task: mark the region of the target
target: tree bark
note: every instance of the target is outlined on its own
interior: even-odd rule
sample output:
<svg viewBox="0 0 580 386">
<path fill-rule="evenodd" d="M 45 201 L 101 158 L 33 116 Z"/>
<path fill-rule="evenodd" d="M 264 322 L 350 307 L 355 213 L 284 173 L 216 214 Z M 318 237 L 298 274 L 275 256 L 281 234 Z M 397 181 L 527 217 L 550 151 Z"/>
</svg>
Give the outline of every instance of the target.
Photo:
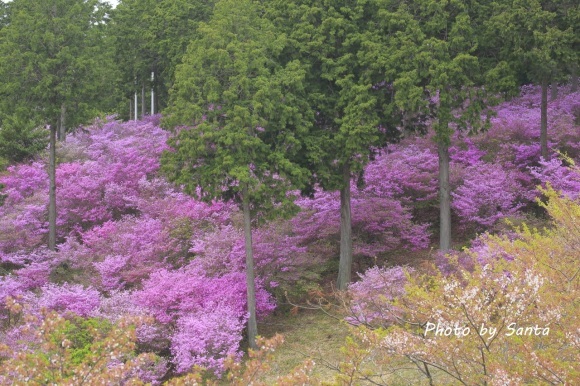
<svg viewBox="0 0 580 386">
<path fill-rule="evenodd" d="M 547 116 L 548 94 L 548 79 L 543 79 L 541 86 L 541 126 L 540 137 L 541 151 L 541 155 L 547 162 L 549 159 L 549 155 L 547 141 L 548 134 L 547 131 Z"/>
<path fill-rule="evenodd" d="M 62 104 L 61 107 L 60 116 L 58 124 L 58 140 L 61 141 L 65 141 L 66 139 L 66 127 L 65 123 L 66 115 L 66 108 L 65 104 Z"/>
<path fill-rule="evenodd" d="M 439 167 L 439 187 L 440 209 L 440 251 L 445 252 L 451 248 L 451 221 L 450 198 L 449 173 L 449 166 L 450 160 L 449 156 L 448 145 L 446 144 L 438 143 Z"/>
<path fill-rule="evenodd" d="M 56 160 L 56 135 L 57 129 L 56 125 L 50 125 L 50 138 L 49 161 L 49 168 L 48 172 L 49 176 L 49 207 L 48 211 L 49 227 L 49 231 L 48 248 L 52 251 L 56 251 L 56 180 L 55 176 Z"/>
<path fill-rule="evenodd" d="M 249 316 L 247 328 L 249 347 L 253 349 L 257 348 L 256 340 L 257 332 L 256 307 L 254 268 L 254 264 L 252 242 L 251 217 L 249 203 L 248 189 L 246 185 L 242 192 L 243 215 L 244 221 L 245 246 L 246 258 L 246 272 L 247 294 L 247 304 Z"/>
<path fill-rule="evenodd" d="M 341 291 L 346 289 L 351 279 L 351 272 L 353 260 L 352 245 L 351 211 L 350 184 L 351 182 L 350 169 L 348 165 L 344 167 L 343 174 L 343 186 L 340 193 L 341 204 L 340 241 L 340 253 L 339 270 L 337 284 L 337 289 Z"/>
</svg>

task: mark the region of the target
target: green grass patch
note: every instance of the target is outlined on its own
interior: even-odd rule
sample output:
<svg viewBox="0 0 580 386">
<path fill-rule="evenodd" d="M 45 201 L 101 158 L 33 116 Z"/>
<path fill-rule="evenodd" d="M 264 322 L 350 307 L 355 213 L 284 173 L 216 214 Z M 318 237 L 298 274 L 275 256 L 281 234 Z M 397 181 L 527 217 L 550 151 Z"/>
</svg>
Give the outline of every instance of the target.
<svg viewBox="0 0 580 386">
<path fill-rule="evenodd" d="M 343 321 L 329 316 L 322 311 L 308 310 L 298 310 L 298 312 L 272 317 L 259 324 L 259 333 L 265 337 L 270 337 L 278 333 L 284 336 L 285 342 L 276 351 L 270 364 L 271 369 L 261 377 L 264 382 L 273 384 L 277 376 L 286 374 L 309 358 L 317 362 L 312 374 L 325 381 L 332 381 L 337 373 L 327 365 L 336 366 L 341 357 L 341 348 L 344 344 L 349 331 L 347 324 Z"/>
</svg>

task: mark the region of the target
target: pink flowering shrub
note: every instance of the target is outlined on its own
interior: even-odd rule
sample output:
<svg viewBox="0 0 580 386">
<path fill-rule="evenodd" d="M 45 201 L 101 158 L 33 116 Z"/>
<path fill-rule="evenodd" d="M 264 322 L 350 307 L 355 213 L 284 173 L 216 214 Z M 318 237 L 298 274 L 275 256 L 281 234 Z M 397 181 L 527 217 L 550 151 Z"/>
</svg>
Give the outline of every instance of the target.
<svg viewBox="0 0 580 386">
<path fill-rule="evenodd" d="M 284 221 L 270 223 L 253 231 L 253 242 L 255 265 L 256 272 L 263 281 L 266 288 L 281 290 L 290 290 L 297 282 L 305 280 L 315 280 L 321 264 L 324 260 L 309 251 L 305 245 L 300 245 L 302 239 L 292 231 L 291 223 Z M 243 232 L 231 224 L 214 227 L 211 231 L 194 232 L 191 242 L 192 247 L 189 251 L 195 255 L 195 261 L 203 267 L 209 275 L 221 275 L 227 272 L 243 272 L 245 265 L 245 256 Z"/>
<path fill-rule="evenodd" d="M 178 371 L 187 372 L 193 365 L 203 365 L 220 374 L 226 354 L 238 355 L 246 316 L 244 247 L 240 213 L 234 206 L 221 202 L 203 203 L 187 195 L 158 175 L 159 158 L 169 134 L 159 128 L 159 115 L 138 121 L 122 123 L 109 119 L 78 130 L 59 146 L 57 172 L 58 243 L 56 252 L 46 251 L 48 186 L 46 159 L 39 159 L 29 164 L 11 166 L 0 178 L 2 189 L 0 200 L 0 295 L 1 341 L 14 345 L 28 345 L 21 321 L 14 319 L 5 305 L 5 300 L 16 296 L 30 312 L 44 306 L 64 314 L 69 313 L 118 321 L 124 315 L 152 315 L 156 320 L 140 325 L 136 332 L 139 350 L 162 353 L 168 357 L 135 370 L 141 379 L 155 381 L 170 362 Z M 563 91 L 549 106 L 549 146 L 553 156 L 549 163 L 540 159 L 539 138 L 539 93 L 536 87 L 523 87 L 522 96 L 499 106 L 490 131 L 471 137 L 454 135 L 450 148 L 453 215 L 466 229 L 479 231 L 496 227 L 502 218 L 517 216 L 534 207 L 536 185 L 549 183 L 569 197 L 578 197 L 580 184 L 577 173 L 565 167 L 556 157 L 557 151 L 568 153 L 573 160 L 579 161 L 578 118 L 580 94 Z M 438 160 L 435 143 L 428 137 L 408 138 L 388 148 L 367 166 L 361 179 L 352 188 L 353 248 L 357 257 L 373 257 L 404 249 L 428 248 L 431 228 L 437 224 Z M 265 290 L 281 294 L 317 280 L 329 261 L 339 254 L 339 195 L 317 190 L 313 199 L 299 198 L 301 212 L 289 221 L 279 220 L 254 228 L 253 239 L 257 278 L 258 311 L 264 316 L 274 309 L 273 297 Z M 351 286 L 354 321 L 371 325 L 390 324 L 398 314 L 394 307 L 386 314 L 377 313 L 376 306 L 404 295 L 405 273 L 402 268 L 374 269 L 362 275 L 360 282 Z M 437 256 L 441 270 L 450 276 L 464 269 L 473 273 L 477 262 L 463 251 L 450 257 Z M 488 242 L 475 241 L 472 250 L 487 261 L 513 257 L 496 255 Z"/>
<path fill-rule="evenodd" d="M 412 143 L 404 146 L 400 145 L 393 145 L 388 148 L 386 153 L 379 156 L 365 168 L 365 186 L 364 191 L 378 197 L 386 197 L 395 198 L 405 204 L 431 201 L 437 199 L 437 176 L 438 164 L 437 153 L 430 148 L 421 147 Z"/>
<path fill-rule="evenodd" d="M 37 190 L 48 190 L 48 175 L 45 166 L 39 162 L 32 162 L 34 163 L 9 166 L 7 170 L 8 174 L 0 177 L 0 184 L 4 185 L 3 193 L 5 197 L 4 205 L 9 206 L 21 202 L 27 197 L 32 196 Z"/>
<path fill-rule="evenodd" d="M 159 156 L 166 147 L 167 133 L 158 127 L 158 117 L 148 118 L 148 120 L 121 124 L 115 121 L 89 127 L 87 132 L 81 132 L 71 138 L 70 142 L 83 146 L 87 159 L 81 162 L 63 163 L 57 169 L 57 188 L 59 192 L 57 199 L 59 222 L 63 234 L 69 229 L 80 230 L 134 212 L 135 208 L 133 202 L 139 194 L 139 181 L 143 178 L 152 176 L 159 168 Z"/>
<path fill-rule="evenodd" d="M 569 168 L 563 165 L 562 160 L 555 158 L 550 161 L 540 161 L 540 166 L 530 168 L 531 174 L 539 180 L 544 186 L 548 183 L 556 190 L 560 191 L 566 196 L 571 199 L 577 199 L 580 195 L 580 169 L 576 168 Z"/>
<path fill-rule="evenodd" d="M 222 374 L 225 359 L 229 356 L 234 356 L 240 361 L 242 354 L 239 350 L 240 337 L 244 328 L 245 320 L 239 318 L 239 313 L 226 305 L 216 303 L 216 306 L 201 312 L 188 314 L 179 318 L 177 322 L 177 330 L 171 339 L 171 349 L 177 373 L 185 373 L 189 371 L 195 366 L 201 366 L 218 374 Z"/>
<path fill-rule="evenodd" d="M 520 192 L 524 189 L 512 176 L 510 172 L 504 170 L 501 166 L 484 163 L 480 163 L 466 168 L 466 175 L 462 184 L 452 194 L 452 207 L 459 215 L 463 223 L 472 223 L 480 227 L 491 227 L 499 220 L 506 217 L 515 215 L 522 206 Z"/>
<path fill-rule="evenodd" d="M 551 189 L 542 191 L 547 195 L 547 203 L 541 203 L 552 219 L 552 227 L 541 232 L 523 226 L 509 237 L 488 235 L 482 242 L 488 245 L 465 252 L 473 259 L 473 270 L 459 269 L 454 275 L 430 274 L 408 276 L 404 294 L 391 300 L 385 300 L 385 312 L 395 308 L 396 321 L 388 329 L 359 327 L 344 351 L 347 357 L 341 364 L 343 379 L 394 379 L 404 381 L 412 378 L 414 384 L 486 384 L 495 385 L 546 384 L 574 384 L 580 375 L 580 319 L 577 311 L 580 300 L 580 278 L 578 274 L 578 248 L 580 244 L 580 207 L 577 201 L 572 201 Z"/>
<path fill-rule="evenodd" d="M 459 138 L 459 136 L 456 136 L 455 141 L 455 145 L 451 146 L 449 149 L 450 158 L 452 162 L 461 164 L 462 166 L 466 167 L 475 165 L 481 162 L 484 156 L 486 156 L 486 152 L 480 149 L 476 146 L 471 138 Z"/>
<path fill-rule="evenodd" d="M 179 334 L 196 336 L 190 314 L 195 313 L 203 326 L 203 319 L 211 320 L 211 310 L 218 306 L 230 309 L 228 323 L 236 328 L 231 329 L 226 352 L 238 352 L 241 332 L 246 319 L 244 264 L 238 249 L 240 236 L 226 240 L 223 251 L 234 248 L 232 256 L 217 249 L 211 252 L 211 245 L 195 250 L 194 240 L 200 246 L 220 229 L 232 227 L 232 215 L 236 212 L 232 206 L 218 202 L 208 204 L 196 201 L 158 177 L 159 156 L 164 149 L 168 133 L 158 127 L 158 117 L 152 117 L 138 122 L 98 122 L 71 135 L 58 151 L 61 163 L 57 165 L 58 251 L 49 253 L 45 248 L 47 229 L 47 183 L 46 164 L 40 160 L 32 164 L 13 167 L 2 178 L 4 199 L 0 211 L 0 263 L 12 274 L 0 277 L 0 315 L 7 321 L 9 314 L 3 303 L 10 297 L 19 297 L 29 312 L 38 312 L 42 307 L 64 314 L 73 313 L 84 317 L 95 316 L 115 321 L 123 315 L 154 315 L 159 317 L 157 323 L 140 325 L 137 335 L 141 349 L 160 352 L 170 348 L 173 335 L 180 323 Z M 190 350 L 199 362 L 218 360 L 223 350 L 212 351 L 213 344 L 224 339 L 223 335 L 212 342 L 209 335 L 205 351 Z M 258 308 L 261 316 L 274 310 L 275 304 L 258 278 Z M 17 342 L 22 336 L 22 325 L 13 324 L 4 327 L 4 341 Z M 158 304 L 153 300 L 167 285 L 166 301 Z M 188 263 L 194 257 L 199 258 L 197 267 Z M 85 289 L 79 282 L 94 285 Z M 174 352 L 186 353 L 183 346 Z M 178 322 L 188 314 L 188 322 Z M 141 379 L 146 380 L 148 376 L 142 371 Z M 277 265 L 270 268 L 271 272 L 277 271 Z M 132 293 L 126 289 L 140 289 Z M 182 342 L 195 346 L 195 342 Z"/>
<path fill-rule="evenodd" d="M 0 322 L 9 319 L 10 312 L 6 306 L 6 303 L 8 299 L 20 298 L 25 292 L 25 288 L 21 282 L 13 275 L 8 275 L 0 277 Z"/>
<path fill-rule="evenodd" d="M 41 293 L 39 297 L 33 301 L 38 310 L 45 308 L 52 311 L 56 311 L 62 314 L 70 312 L 80 316 L 89 316 L 99 305 L 101 296 L 98 291 L 92 288 L 86 288 L 81 285 L 75 284 L 64 284 L 60 285 L 48 284 L 41 288 Z"/>
<path fill-rule="evenodd" d="M 508 254 L 500 248 L 496 248 L 495 239 L 488 233 L 484 233 L 475 238 L 472 242 L 468 253 L 466 250 L 458 251 L 449 251 L 445 253 L 437 252 L 435 258 L 435 264 L 438 269 L 443 275 L 448 276 L 463 271 L 473 272 L 476 265 L 485 265 L 500 260 L 512 261 L 515 257 Z M 512 231 L 503 231 L 502 235 L 511 240 L 517 239 L 517 234 Z"/>
<path fill-rule="evenodd" d="M 241 317 L 245 318 L 246 307 L 245 276 L 243 272 L 233 272 L 217 277 L 208 276 L 202 267 L 193 262 L 189 265 L 177 270 L 159 270 L 152 274 L 150 278 L 142 282 L 143 289 L 135 293 L 135 304 L 145 308 L 161 323 L 169 323 L 184 315 L 222 303 L 226 304 Z M 269 294 L 262 288 L 261 283 L 257 282 L 256 298 L 258 315 L 266 315 L 275 307 Z"/>
<path fill-rule="evenodd" d="M 520 97 L 504 103 L 496 108 L 497 116 L 492 120 L 493 124 L 489 131 L 474 138 L 474 141 L 479 148 L 490 152 L 493 157 L 508 157 L 511 155 L 504 150 L 512 144 L 539 144 L 540 132 L 540 111 L 541 97 L 540 86 L 522 86 L 522 93 Z M 578 126 L 575 122 L 574 110 L 580 105 L 580 92 L 570 93 L 563 88 L 557 99 L 548 103 L 548 139 L 553 150 L 558 149 L 567 153 L 574 158 L 580 156 L 580 146 L 578 142 Z"/>
<path fill-rule="evenodd" d="M 400 202 L 389 197 L 378 197 L 354 187 L 351 190 L 351 203 L 353 238 L 353 250 L 356 255 L 372 257 L 377 254 L 401 248 L 424 248 L 428 245 L 429 239 L 428 224 L 414 224 L 410 210 L 402 206 Z M 294 231 L 301 239 L 301 245 L 308 245 L 310 253 L 331 257 L 337 254 L 340 224 L 339 198 L 337 193 L 318 191 L 313 199 L 305 199 L 299 200 L 299 204 L 302 208 L 302 212 L 292 220 Z"/>
<path fill-rule="evenodd" d="M 84 264 L 91 262 L 100 275 L 100 285 L 102 289 L 107 290 L 119 289 L 136 284 L 156 270 L 167 267 L 166 258 L 176 251 L 177 247 L 159 220 L 146 217 L 128 217 L 118 221 L 109 221 L 100 226 L 95 227 L 83 234 L 83 246 L 84 258 L 76 257 Z"/>
<path fill-rule="evenodd" d="M 369 269 L 362 274 L 359 273 L 360 281 L 350 285 L 348 289 L 348 293 L 350 300 L 349 312 L 351 315 L 347 319 L 348 322 L 355 325 L 380 326 L 386 327 L 391 324 L 397 321 L 397 309 L 390 304 L 393 300 L 405 294 L 405 285 L 407 282 L 407 275 L 415 271 L 410 268 L 404 268 L 399 266 L 390 268 L 380 268 L 376 266 Z"/>
<path fill-rule="evenodd" d="M 185 372 L 195 365 L 203 366 L 220 374 L 224 359 L 229 355 L 238 354 L 242 331 L 247 320 L 245 277 L 243 273 L 232 272 L 221 276 L 208 276 L 203 267 L 195 261 L 185 267 L 174 271 L 160 270 L 153 273 L 149 279 L 143 282 L 143 289 L 134 293 L 134 303 L 151 313 L 161 324 L 169 324 L 175 326 L 175 333 L 171 335 L 171 352 L 178 372 Z M 256 288 L 257 316 L 262 316 L 271 312 L 275 306 L 271 298 L 258 281 Z M 151 330 L 154 337 L 157 332 Z"/>
<path fill-rule="evenodd" d="M 12 203 L 6 201 L 5 205 L 0 207 L 0 259 L 4 261 L 10 259 L 9 255 L 16 254 L 29 253 L 46 244 L 48 229 L 47 212 L 48 192 L 40 191 L 36 192 L 20 201 Z"/>
</svg>

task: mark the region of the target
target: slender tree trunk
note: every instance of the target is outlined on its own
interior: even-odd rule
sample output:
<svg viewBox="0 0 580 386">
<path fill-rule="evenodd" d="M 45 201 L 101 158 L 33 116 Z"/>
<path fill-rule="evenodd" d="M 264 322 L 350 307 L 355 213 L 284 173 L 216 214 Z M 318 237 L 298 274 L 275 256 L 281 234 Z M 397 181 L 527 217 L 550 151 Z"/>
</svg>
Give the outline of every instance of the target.
<svg viewBox="0 0 580 386">
<path fill-rule="evenodd" d="M 65 104 L 62 104 L 61 107 L 59 123 L 58 128 L 58 140 L 61 141 L 65 141 L 66 139 L 66 126 L 65 122 L 66 116 L 66 108 Z"/>
<path fill-rule="evenodd" d="M 250 212 L 248 190 L 247 186 L 244 186 L 242 194 L 243 194 L 242 201 L 243 207 L 244 227 L 245 241 L 246 263 L 247 300 L 248 312 L 249 313 L 248 326 L 247 325 L 249 347 L 253 349 L 257 348 L 256 340 L 257 332 L 256 307 L 255 289 L 254 266 L 252 243 L 251 216 Z"/>
<path fill-rule="evenodd" d="M 543 79 L 541 86 L 541 125 L 540 138 L 541 146 L 541 155 L 546 161 L 549 160 L 549 155 L 547 141 L 548 136 L 547 129 L 547 116 L 548 94 L 548 79 Z"/>
<path fill-rule="evenodd" d="M 339 270 L 337 284 L 337 289 L 342 291 L 346 289 L 351 279 L 351 272 L 353 260 L 352 243 L 351 214 L 351 209 L 350 186 L 351 181 L 350 168 L 348 165 L 344 167 L 343 174 L 343 186 L 340 193 L 341 205 L 340 240 L 340 253 Z"/>
<path fill-rule="evenodd" d="M 56 125 L 50 125 L 50 139 L 49 162 L 49 207 L 48 211 L 49 225 L 49 235 L 48 246 L 50 250 L 54 251 L 56 248 L 56 180 L 55 176 L 56 160 L 56 135 L 57 129 Z"/>
<path fill-rule="evenodd" d="M 151 115 L 154 115 L 155 111 L 155 94 L 154 90 L 155 72 L 152 72 L 151 75 Z"/>
<path fill-rule="evenodd" d="M 550 100 L 553 101 L 557 99 L 558 97 L 558 85 L 556 81 L 554 79 L 551 84 L 550 91 Z"/>
<path fill-rule="evenodd" d="M 449 167 L 450 161 L 448 148 L 448 144 L 438 143 L 439 167 L 439 187 L 440 209 L 440 251 L 445 252 L 451 248 L 451 221 L 450 198 L 449 173 Z"/>
<path fill-rule="evenodd" d="M 141 109 L 141 116 L 144 117 L 145 117 L 146 113 L 145 92 L 145 83 L 142 84 L 141 98 L 142 102 Z"/>
<path fill-rule="evenodd" d="M 60 117 L 58 118 L 56 122 L 56 139 L 57 141 L 61 141 L 61 132 L 60 128 L 61 126 L 61 122 Z"/>
</svg>

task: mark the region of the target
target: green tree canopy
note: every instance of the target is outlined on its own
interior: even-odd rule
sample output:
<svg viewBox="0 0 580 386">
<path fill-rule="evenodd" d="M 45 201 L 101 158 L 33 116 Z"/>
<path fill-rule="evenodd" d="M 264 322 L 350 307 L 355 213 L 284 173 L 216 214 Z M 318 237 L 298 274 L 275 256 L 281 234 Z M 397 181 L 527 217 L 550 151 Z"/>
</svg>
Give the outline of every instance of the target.
<svg viewBox="0 0 580 386">
<path fill-rule="evenodd" d="M 370 67 L 361 59 L 367 51 L 373 49 L 373 42 L 378 40 L 376 25 L 377 5 L 376 1 L 314 0 L 275 0 L 268 3 L 268 16 L 288 35 L 289 41 L 284 56 L 299 59 L 307 68 L 307 87 L 309 102 L 316 113 L 312 133 L 305 141 L 308 151 L 303 163 L 311 170 L 315 180 L 326 190 L 341 190 L 341 241 L 338 286 L 342 291 L 350 281 L 352 261 L 351 216 L 350 209 L 350 187 L 352 177 L 360 173 L 374 151 L 400 135 L 395 122 L 400 122 L 399 116 L 387 107 L 391 100 L 391 93 L 384 81 L 384 75 L 375 67 Z"/>
<path fill-rule="evenodd" d="M 132 98 L 133 93 L 139 91 L 143 86 L 154 87 L 157 97 L 157 112 L 167 106 L 168 92 L 174 80 L 176 66 L 180 63 L 190 41 L 198 37 L 197 29 L 200 21 L 208 21 L 213 11 L 214 1 L 162 0 L 158 1 L 148 0 L 123 0 L 112 12 L 112 20 L 110 33 L 114 39 L 115 60 L 119 65 L 120 72 L 119 86 L 121 94 L 126 98 Z M 155 73 L 154 83 L 150 84 L 151 72 Z"/>
<path fill-rule="evenodd" d="M 111 83 L 112 61 L 106 53 L 106 44 L 103 30 L 108 6 L 96 0 L 61 0 L 46 2 L 27 0 L 15 0 L 10 5 L 8 14 L 10 21 L 0 32 L 0 106 L 0 142 L 3 155 L 12 160 L 19 160 L 35 153 L 38 149 L 38 136 L 33 130 L 44 125 L 58 126 L 64 130 L 60 133 L 63 137 L 65 126 L 74 127 L 93 118 L 100 113 L 112 107 L 113 88 L 107 88 Z"/>
<path fill-rule="evenodd" d="M 576 71 L 579 59 L 580 39 L 578 35 L 578 28 L 580 24 L 580 9 L 576 1 L 564 0 L 498 0 L 492 2 L 489 8 L 490 12 L 487 20 L 484 43 L 493 46 L 497 51 L 497 55 L 510 63 L 512 70 L 521 81 L 514 86 L 519 86 L 523 83 L 533 82 L 542 86 L 541 120 L 540 138 L 542 155 L 546 160 L 549 156 L 547 142 L 548 137 L 547 126 L 547 97 L 548 87 L 551 82 L 556 85 L 557 80 L 567 73 Z"/>
<path fill-rule="evenodd" d="M 0 3 L 0 29 L 2 28 L 9 23 L 8 13 L 8 9 L 9 7 L 7 3 L 1 2 Z"/>
<path fill-rule="evenodd" d="M 365 59 L 368 65 L 382 68 L 386 81 L 392 85 L 396 109 L 400 111 L 404 120 L 427 120 L 434 129 L 439 154 L 440 212 L 440 248 L 445 251 L 451 247 L 451 232 L 448 147 L 454 130 L 477 132 L 489 122 L 481 117 L 490 111 L 486 107 L 496 99 L 487 91 L 496 90 L 505 82 L 505 63 L 489 60 L 489 66 L 483 66 L 479 56 L 485 53 L 479 50 L 478 33 L 481 29 L 479 16 L 482 9 L 477 2 L 421 0 L 412 2 L 389 0 L 378 0 L 381 4 L 379 14 L 379 27 L 382 31 L 381 40 Z"/>
<path fill-rule="evenodd" d="M 248 304 L 250 316 L 248 327 L 250 345 L 254 348 L 256 331 L 251 223 L 251 211 L 265 217 L 286 212 L 294 206 L 288 191 L 304 184 L 308 172 L 291 161 L 292 156 L 301 150 L 300 136 L 308 129 L 308 106 L 302 102 L 304 72 L 298 62 L 293 61 L 282 67 L 277 60 L 286 43 L 285 36 L 277 33 L 272 24 L 260 16 L 260 7 L 252 0 L 222 0 L 217 4 L 211 22 L 200 26 L 200 38 L 191 42 L 182 65 L 178 66 L 170 103 L 164 125 L 175 128 L 178 134 L 169 142 L 173 150 L 165 153 L 162 159 L 162 168 L 171 180 L 183 185 L 187 192 L 209 201 L 216 199 L 233 200 L 241 204 L 244 214 L 248 292 Z"/>
</svg>

